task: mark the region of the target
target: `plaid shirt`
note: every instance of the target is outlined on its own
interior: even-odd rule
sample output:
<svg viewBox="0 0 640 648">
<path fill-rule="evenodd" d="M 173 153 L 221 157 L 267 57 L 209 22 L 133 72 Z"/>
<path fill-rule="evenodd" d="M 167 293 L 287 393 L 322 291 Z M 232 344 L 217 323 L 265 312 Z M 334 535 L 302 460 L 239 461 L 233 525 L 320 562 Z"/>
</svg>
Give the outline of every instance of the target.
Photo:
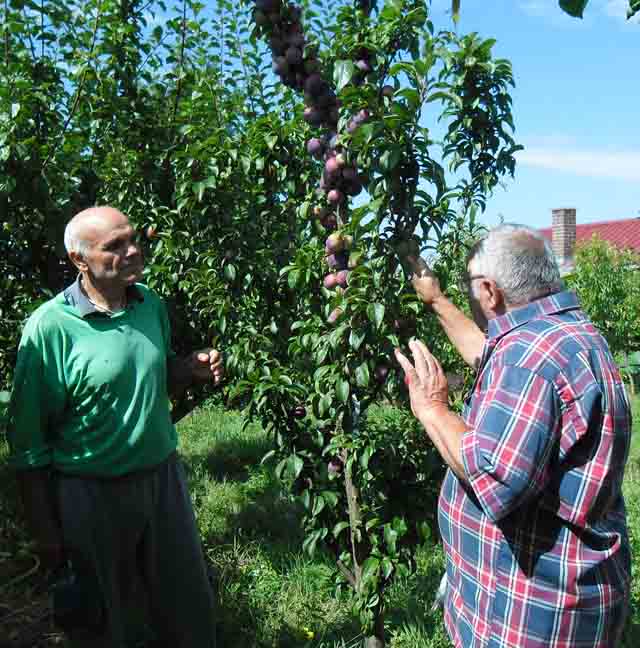
<svg viewBox="0 0 640 648">
<path fill-rule="evenodd" d="M 462 454 L 467 480 L 463 483 L 449 470 L 439 497 L 439 523 L 447 559 L 446 627 L 457 648 L 612 648 L 619 646 L 629 595 L 630 559 L 624 502 L 621 489 L 631 430 L 630 408 L 623 384 L 605 341 L 583 313 L 573 293 L 563 292 L 539 300 L 491 321 L 477 377 L 466 403 L 464 418 L 468 428 L 462 439 Z"/>
</svg>

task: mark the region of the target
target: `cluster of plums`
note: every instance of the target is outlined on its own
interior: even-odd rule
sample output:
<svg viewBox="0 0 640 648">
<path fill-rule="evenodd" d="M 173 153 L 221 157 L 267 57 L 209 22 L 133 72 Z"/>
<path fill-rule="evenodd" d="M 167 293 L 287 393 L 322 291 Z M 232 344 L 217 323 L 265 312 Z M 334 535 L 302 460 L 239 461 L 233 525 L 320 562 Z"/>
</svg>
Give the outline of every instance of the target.
<svg viewBox="0 0 640 648">
<path fill-rule="evenodd" d="M 339 142 L 337 131 L 340 103 L 331 84 L 323 77 L 316 47 L 307 41 L 302 24 L 302 9 L 284 0 L 255 0 L 254 21 L 272 51 L 273 72 L 278 75 L 285 86 L 304 93 L 304 119 L 310 126 L 326 130 L 327 134 L 311 137 L 306 146 L 308 154 L 325 163 L 318 190 L 326 197 L 327 205 L 314 207 L 313 214 L 329 233 L 325 246 L 326 262 L 330 272 L 324 277 L 323 284 L 327 290 L 347 289 L 350 271 L 358 265 L 362 254 L 352 250 L 353 237 L 337 231 L 338 223 L 336 209 L 350 196 L 357 196 L 361 192 L 366 181 L 347 151 Z M 374 57 L 368 49 L 363 47 L 354 53 L 355 73 L 351 81 L 355 85 L 361 85 L 374 70 Z M 371 118 L 368 109 L 361 109 L 346 123 L 346 132 L 352 136 L 359 127 Z M 374 378 L 379 383 L 385 383 L 389 369 L 381 363 L 374 369 Z M 368 14 L 372 9 L 376 0 L 355 0 L 357 7 Z M 305 418 L 307 409 L 300 405 L 290 412 L 293 418 Z M 329 316 L 328 323 L 336 323 L 343 311 L 336 307 Z M 381 91 L 384 97 L 392 97 L 395 91 L 392 86 L 384 86 Z M 337 461 L 332 467 L 337 473 L 340 469 Z"/>
</svg>

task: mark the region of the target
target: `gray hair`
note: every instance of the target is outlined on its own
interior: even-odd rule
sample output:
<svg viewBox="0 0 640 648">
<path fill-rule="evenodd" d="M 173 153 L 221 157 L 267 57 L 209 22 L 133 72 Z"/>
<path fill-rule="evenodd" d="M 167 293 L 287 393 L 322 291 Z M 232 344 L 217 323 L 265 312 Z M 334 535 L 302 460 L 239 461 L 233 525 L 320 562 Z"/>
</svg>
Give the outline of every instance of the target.
<svg viewBox="0 0 640 648">
<path fill-rule="evenodd" d="M 81 220 L 74 217 L 66 225 L 64 233 L 64 243 L 67 253 L 74 252 L 84 255 L 86 253 L 88 246 L 87 242 L 81 237 L 80 232 L 82 225 Z"/>
<path fill-rule="evenodd" d="M 480 274 L 492 279 L 504 293 L 507 304 L 512 305 L 528 303 L 538 298 L 561 291 L 563 286 L 558 265 L 551 247 L 546 239 L 536 230 L 523 225 L 508 223 L 504 223 L 492 229 L 475 243 L 466 259 L 470 274 Z M 473 263 L 473 272 L 469 267 Z"/>
</svg>

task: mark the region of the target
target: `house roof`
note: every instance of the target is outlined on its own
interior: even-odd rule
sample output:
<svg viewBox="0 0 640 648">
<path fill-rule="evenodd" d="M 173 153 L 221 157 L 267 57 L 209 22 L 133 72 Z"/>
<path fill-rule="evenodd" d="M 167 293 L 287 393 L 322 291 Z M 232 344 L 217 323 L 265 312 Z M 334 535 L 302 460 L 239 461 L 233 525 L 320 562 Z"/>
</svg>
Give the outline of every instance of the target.
<svg viewBox="0 0 640 648">
<path fill-rule="evenodd" d="M 587 242 L 595 235 L 599 238 L 605 240 L 619 248 L 630 248 L 640 251 L 640 218 L 633 218 L 611 221 L 607 221 L 576 225 L 576 244 Z M 552 227 L 540 229 L 540 231 L 551 243 L 552 239 Z"/>
</svg>

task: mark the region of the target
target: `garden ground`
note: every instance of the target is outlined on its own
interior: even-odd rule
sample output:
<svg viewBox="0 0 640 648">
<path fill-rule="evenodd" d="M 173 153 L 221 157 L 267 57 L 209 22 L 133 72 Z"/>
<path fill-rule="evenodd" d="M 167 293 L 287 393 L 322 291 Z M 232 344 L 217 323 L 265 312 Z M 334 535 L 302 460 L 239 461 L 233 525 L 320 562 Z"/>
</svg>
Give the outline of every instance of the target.
<svg viewBox="0 0 640 648">
<path fill-rule="evenodd" d="M 181 452 L 185 461 L 206 553 L 218 576 L 219 648 L 346 648 L 359 646 L 362 638 L 345 598 L 335 597 L 332 563 L 320 555 L 310 558 L 302 552 L 297 510 L 281 493 L 271 468 L 260 464 L 270 442 L 259 426 L 243 426 L 242 416 L 211 404 L 196 411 L 179 425 Z M 46 576 L 35 568 L 25 530 L 16 522 L 15 487 L 6 465 L 6 442 L 0 440 L 0 648 L 31 648 L 67 645 L 51 623 Z M 431 610 L 433 597 L 443 570 L 443 556 L 439 547 L 430 544 L 418 550 L 416 575 L 392 587 L 387 623 L 390 648 L 444 648 L 450 645 L 443 630 L 441 612 Z M 636 578 L 640 554 L 640 398 L 634 399 L 635 429 L 625 485 L 634 562 L 631 618 L 622 648 L 640 646 L 640 583 Z"/>
</svg>

